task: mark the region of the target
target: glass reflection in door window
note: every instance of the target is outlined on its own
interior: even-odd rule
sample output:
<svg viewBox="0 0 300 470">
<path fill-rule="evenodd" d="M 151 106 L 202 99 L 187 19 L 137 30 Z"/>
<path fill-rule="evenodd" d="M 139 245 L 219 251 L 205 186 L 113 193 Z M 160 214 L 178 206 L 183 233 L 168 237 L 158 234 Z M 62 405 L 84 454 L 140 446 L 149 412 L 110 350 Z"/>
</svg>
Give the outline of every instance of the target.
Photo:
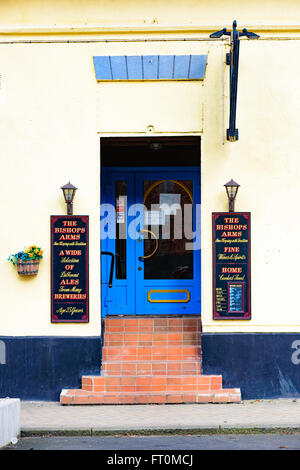
<svg viewBox="0 0 300 470">
<path fill-rule="evenodd" d="M 170 180 L 153 181 L 147 180 L 144 183 L 144 204 L 146 208 L 144 222 L 144 228 L 150 230 L 152 234 L 144 232 L 144 256 L 148 256 L 154 254 L 148 258 L 144 259 L 144 273 L 145 279 L 193 279 L 193 250 L 186 250 L 186 243 L 191 242 L 185 236 L 185 228 L 188 228 L 187 232 L 191 234 L 193 221 L 192 211 L 193 197 L 193 182 L 189 180 L 180 181 Z M 190 216 L 188 221 L 189 227 L 185 225 L 183 219 L 185 205 L 190 205 Z M 156 248 L 158 242 L 158 248 Z"/>
</svg>

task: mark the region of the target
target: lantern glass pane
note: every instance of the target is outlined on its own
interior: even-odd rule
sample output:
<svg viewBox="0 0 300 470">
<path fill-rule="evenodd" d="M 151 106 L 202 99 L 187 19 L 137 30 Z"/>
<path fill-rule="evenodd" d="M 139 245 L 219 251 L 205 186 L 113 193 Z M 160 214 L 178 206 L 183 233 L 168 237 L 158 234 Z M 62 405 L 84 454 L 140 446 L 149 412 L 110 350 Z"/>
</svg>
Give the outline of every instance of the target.
<svg viewBox="0 0 300 470">
<path fill-rule="evenodd" d="M 234 198 L 236 194 L 236 190 L 237 188 L 233 186 L 230 186 L 229 189 L 229 196 L 232 200 Z"/>
<path fill-rule="evenodd" d="M 65 200 L 68 202 L 71 202 L 72 201 L 73 191 L 72 189 L 64 189 Z"/>
</svg>

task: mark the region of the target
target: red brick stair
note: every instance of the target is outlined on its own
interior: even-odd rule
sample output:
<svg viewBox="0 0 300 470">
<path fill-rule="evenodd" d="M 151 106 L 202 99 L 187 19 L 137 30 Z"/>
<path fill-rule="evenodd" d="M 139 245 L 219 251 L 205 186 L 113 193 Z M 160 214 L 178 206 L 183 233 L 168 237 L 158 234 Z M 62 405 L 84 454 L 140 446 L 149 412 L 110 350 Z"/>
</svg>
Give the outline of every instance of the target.
<svg viewBox="0 0 300 470">
<path fill-rule="evenodd" d="M 222 389 L 222 375 L 201 375 L 201 322 L 199 317 L 160 317 L 107 317 L 105 321 L 102 372 L 100 376 L 82 376 L 82 389 L 62 390 L 60 398 L 61 404 L 143 404 L 166 403 L 210 403 L 239 402 L 241 398 L 240 390 L 236 388 L 232 389 Z"/>
</svg>

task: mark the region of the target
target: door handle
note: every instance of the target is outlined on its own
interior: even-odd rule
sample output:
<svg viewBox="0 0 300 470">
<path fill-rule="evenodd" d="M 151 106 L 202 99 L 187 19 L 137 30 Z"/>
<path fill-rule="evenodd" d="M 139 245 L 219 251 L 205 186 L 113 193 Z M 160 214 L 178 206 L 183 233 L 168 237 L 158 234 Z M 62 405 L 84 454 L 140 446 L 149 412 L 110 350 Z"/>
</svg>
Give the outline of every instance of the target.
<svg viewBox="0 0 300 470">
<path fill-rule="evenodd" d="M 106 255 L 111 256 L 111 262 L 110 271 L 108 287 L 111 288 L 112 286 L 113 279 L 114 261 L 114 254 L 111 252 L 106 251 L 102 251 L 101 254 L 102 255 Z"/>
<path fill-rule="evenodd" d="M 155 241 L 155 247 L 153 251 L 148 255 L 139 257 L 140 262 L 141 261 L 145 259 L 148 259 L 154 256 L 158 249 L 158 239 L 155 234 L 151 231 L 146 229 L 141 229 L 143 230 L 139 230 L 139 232 L 145 232 L 149 233 L 154 237 Z"/>
</svg>

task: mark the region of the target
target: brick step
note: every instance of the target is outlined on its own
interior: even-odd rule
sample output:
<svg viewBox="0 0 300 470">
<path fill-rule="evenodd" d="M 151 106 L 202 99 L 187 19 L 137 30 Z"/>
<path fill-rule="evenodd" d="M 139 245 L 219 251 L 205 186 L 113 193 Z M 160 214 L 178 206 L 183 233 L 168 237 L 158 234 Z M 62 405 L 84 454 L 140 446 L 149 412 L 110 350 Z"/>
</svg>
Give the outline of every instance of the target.
<svg viewBox="0 0 300 470">
<path fill-rule="evenodd" d="M 62 405 L 91 404 L 143 404 L 176 403 L 229 403 L 242 401 L 240 389 L 222 389 L 222 375 L 201 375 L 201 321 L 199 316 L 169 317 L 157 316 L 151 317 L 139 316 L 114 316 L 105 318 L 104 345 L 102 351 L 102 368 L 101 375 L 93 376 L 86 375 L 82 377 L 82 389 L 62 390 L 60 400 Z"/>
<path fill-rule="evenodd" d="M 101 392 L 108 395 L 112 392 L 124 393 L 122 392 L 143 392 L 150 394 L 154 392 L 159 393 L 181 393 L 190 392 L 197 393 L 210 392 L 222 389 L 222 375 L 194 375 L 184 376 L 180 375 L 156 376 L 138 376 L 82 376 L 82 390 L 93 392 Z"/>
<path fill-rule="evenodd" d="M 161 333 L 166 332 L 170 333 L 181 332 L 201 332 L 201 320 L 199 316 L 191 317 L 193 316 L 180 317 L 160 317 L 162 316 L 148 318 L 143 316 L 139 317 L 127 317 L 106 317 L 105 322 L 105 333 L 123 333 L 121 332 L 130 333 Z"/>
<path fill-rule="evenodd" d="M 201 346 L 182 346 L 158 346 L 146 347 L 142 346 L 136 347 L 120 346 L 116 347 L 108 346 L 104 346 L 102 352 L 102 358 L 103 362 L 109 361 L 110 362 L 146 361 L 177 361 L 200 360 L 201 354 Z"/>
<path fill-rule="evenodd" d="M 63 405 L 72 405 L 115 404 L 162 404 L 199 403 L 232 403 L 241 401 L 241 396 L 240 389 L 235 388 L 233 389 L 223 389 L 211 391 L 208 390 L 197 393 L 184 392 L 159 392 L 108 392 L 110 393 L 93 392 L 77 389 L 62 390 L 60 397 L 60 403 Z"/>
<path fill-rule="evenodd" d="M 129 362 L 111 362 L 107 361 L 102 363 L 102 376 L 120 375 L 124 376 L 141 375 L 141 376 L 148 375 L 160 376 L 161 375 L 195 375 L 201 373 L 201 363 L 199 360 L 189 361 L 144 361 L 136 362 L 138 361 Z"/>
<path fill-rule="evenodd" d="M 166 346 L 179 346 L 183 345 L 190 346 L 188 345 L 195 346 L 200 345 L 201 339 L 200 332 L 192 331 L 182 332 L 181 330 L 177 332 L 143 332 L 145 333 L 137 332 L 105 332 L 104 339 L 104 346 L 118 347 L 119 346 L 137 347 Z"/>
</svg>

